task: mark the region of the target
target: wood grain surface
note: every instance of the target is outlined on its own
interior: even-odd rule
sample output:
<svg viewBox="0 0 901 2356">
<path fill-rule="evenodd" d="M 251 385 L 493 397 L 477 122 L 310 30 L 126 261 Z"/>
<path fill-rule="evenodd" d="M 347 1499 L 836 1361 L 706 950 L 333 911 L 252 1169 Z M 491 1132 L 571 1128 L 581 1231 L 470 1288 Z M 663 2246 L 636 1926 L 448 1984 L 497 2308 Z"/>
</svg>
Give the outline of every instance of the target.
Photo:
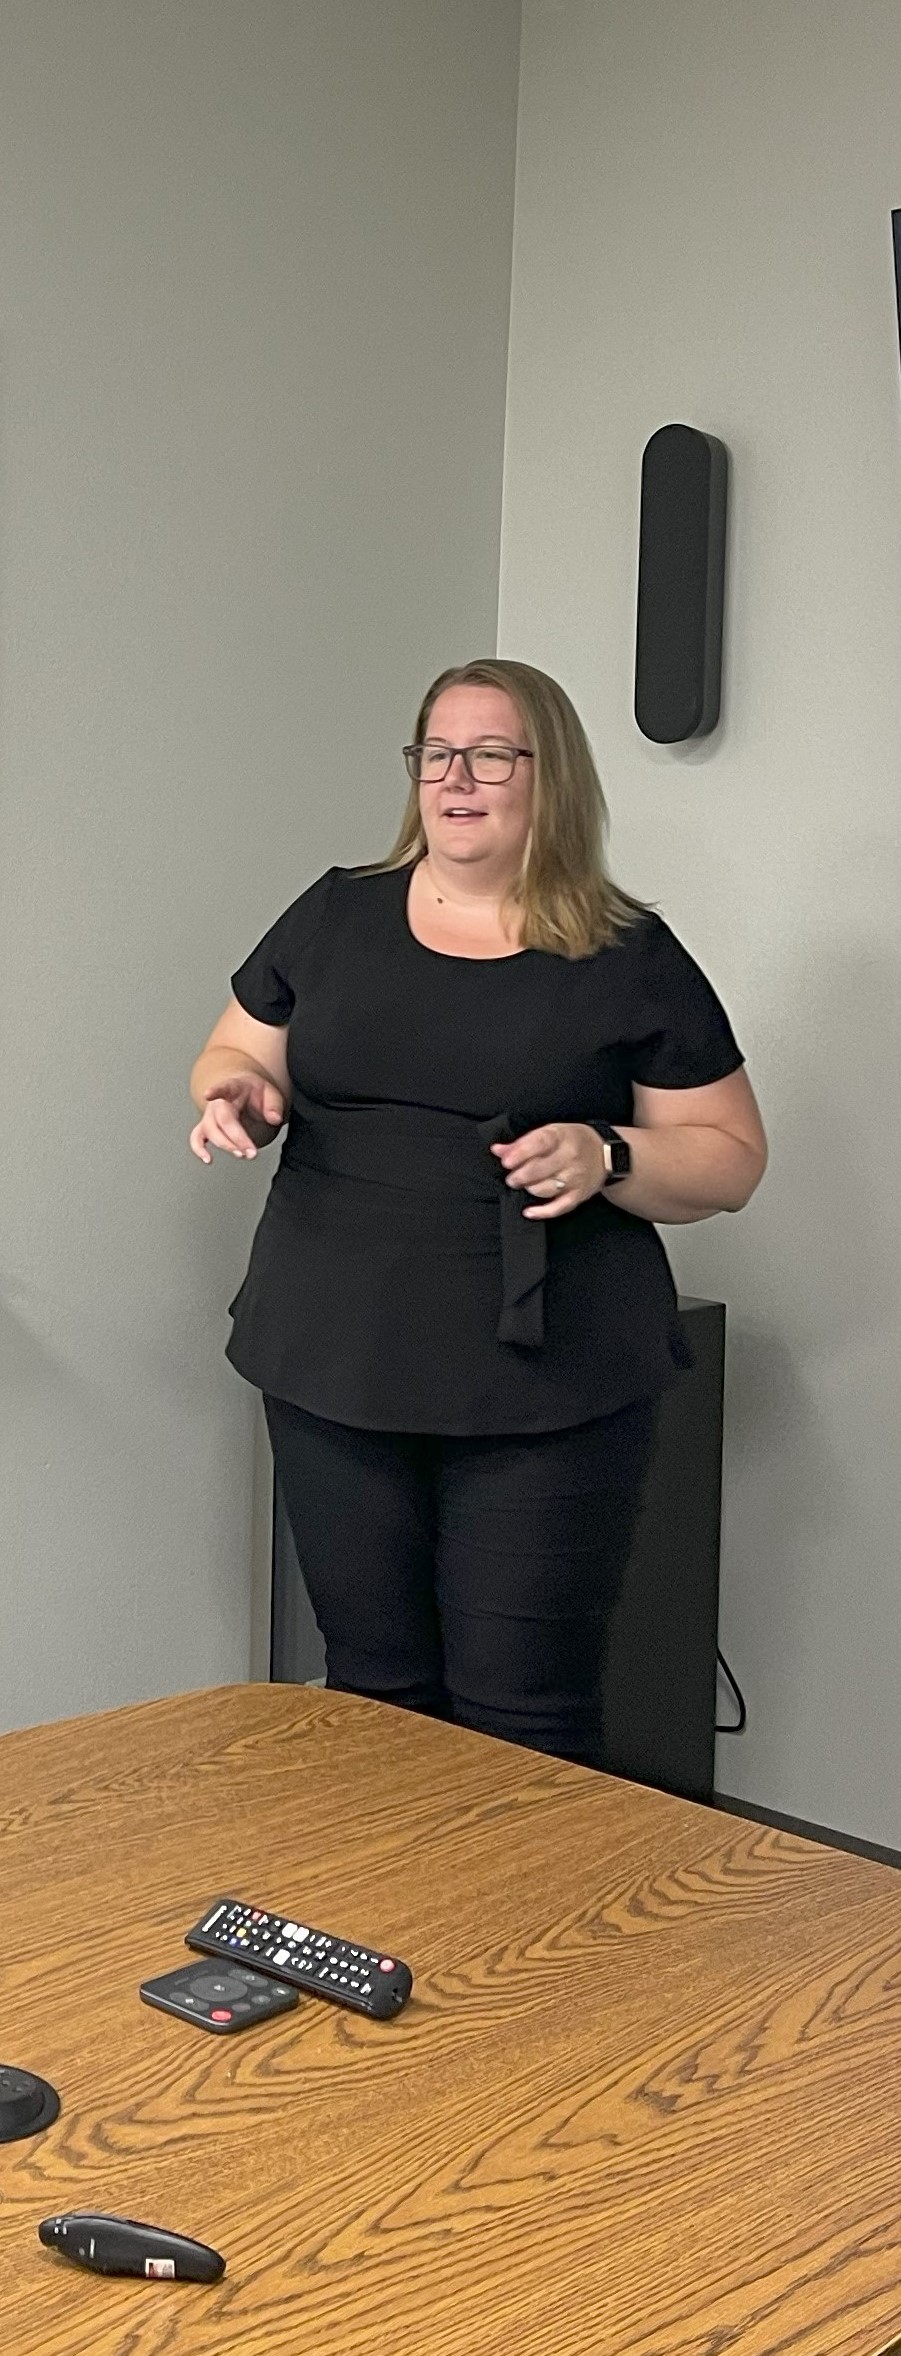
<svg viewBox="0 0 901 2356">
<path fill-rule="evenodd" d="M 0 2061 L 33 2069 L 59 2087 L 63 2112 L 43 2135 L 0 2148 L 0 2350 L 22 2356 L 506 2356 L 882 2356 L 901 2344 L 901 2194 L 897 2123 L 901 2057 L 901 1875 L 868 1861 L 396 1711 L 314 1689 L 257 1685 L 184 1696 L 0 1739 L 0 1872 L 5 1918 L 0 1980 Z M 229 1892 L 401 1954 L 415 1969 L 414 1998 L 392 2024 L 374 2024 L 311 1998 L 284 2020 L 216 2040 L 138 2002 L 138 1982 L 187 1960 L 182 1936 L 213 1895 Z M 215 2288 L 119 2281 L 86 2274 L 38 2245 L 39 2217 L 66 2207 L 97 2207 L 167 2225 L 215 2244 L 228 2270 Z"/>
</svg>

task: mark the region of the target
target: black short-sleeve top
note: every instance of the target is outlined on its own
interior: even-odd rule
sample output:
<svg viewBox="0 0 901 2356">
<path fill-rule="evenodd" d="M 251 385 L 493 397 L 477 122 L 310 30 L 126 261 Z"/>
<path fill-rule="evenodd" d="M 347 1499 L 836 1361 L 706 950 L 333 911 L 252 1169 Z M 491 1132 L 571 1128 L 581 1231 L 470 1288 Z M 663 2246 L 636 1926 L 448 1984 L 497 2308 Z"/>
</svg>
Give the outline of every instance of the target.
<svg viewBox="0 0 901 2356">
<path fill-rule="evenodd" d="M 559 1429 L 665 1390 L 687 1359 L 666 1254 L 654 1226 L 617 1206 L 616 1189 L 549 1223 L 523 1220 L 526 1197 L 508 1188 L 490 1144 L 550 1121 L 632 1120 L 634 1081 L 656 1088 L 702 1087 L 736 1070 L 743 1060 L 722 1005 L 697 964 L 658 915 L 642 913 L 610 946 L 579 960 L 536 950 L 485 960 L 436 953 L 416 940 L 407 920 L 410 868 L 370 873 L 333 868 L 294 901 L 232 978 L 236 998 L 257 1021 L 287 1027 L 292 1102 L 281 1156 L 233 1312 L 230 1361 L 253 1384 L 324 1418 L 364 1428 L 468 1436 Z"/>
</svg>

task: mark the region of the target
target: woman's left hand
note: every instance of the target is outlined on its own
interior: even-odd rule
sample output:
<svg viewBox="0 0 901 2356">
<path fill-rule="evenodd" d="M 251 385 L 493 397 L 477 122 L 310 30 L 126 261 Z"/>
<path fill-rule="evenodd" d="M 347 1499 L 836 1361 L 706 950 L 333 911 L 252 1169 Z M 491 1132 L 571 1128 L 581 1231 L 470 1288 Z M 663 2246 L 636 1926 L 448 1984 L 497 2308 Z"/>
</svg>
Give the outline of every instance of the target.
<svg viewBox="0 0 901 2356">
<path fill-rule="evenodd" d="M 535 1195 L 540 1201 L 523 1212 L 524 1218 L 549 1219 L 569 1213 L 602 1189 L 606 1173 L 601 1138 L 586 1123 L 553 1123 L 527 1133 L 511 1143 L 493 1145 L 491 1150 L 502 1165 L 508 1185 Z"/>
</svg>

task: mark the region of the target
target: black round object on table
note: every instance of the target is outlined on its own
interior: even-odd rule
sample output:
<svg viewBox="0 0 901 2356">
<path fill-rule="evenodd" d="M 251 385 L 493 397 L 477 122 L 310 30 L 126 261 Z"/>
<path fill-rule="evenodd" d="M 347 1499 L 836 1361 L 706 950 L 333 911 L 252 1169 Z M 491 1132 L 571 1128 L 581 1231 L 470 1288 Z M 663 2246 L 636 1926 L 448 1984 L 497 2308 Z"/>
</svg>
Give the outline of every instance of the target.
<svg viewBox="0 0 901 2356">
<path fill-rule="evenodd" d="M 0 2144 L 29 2136 L 51 2125 L 60 2111 L 60 2096 L 50 2084 L 26 2069 L 0 2063 Z"/>
</svg>

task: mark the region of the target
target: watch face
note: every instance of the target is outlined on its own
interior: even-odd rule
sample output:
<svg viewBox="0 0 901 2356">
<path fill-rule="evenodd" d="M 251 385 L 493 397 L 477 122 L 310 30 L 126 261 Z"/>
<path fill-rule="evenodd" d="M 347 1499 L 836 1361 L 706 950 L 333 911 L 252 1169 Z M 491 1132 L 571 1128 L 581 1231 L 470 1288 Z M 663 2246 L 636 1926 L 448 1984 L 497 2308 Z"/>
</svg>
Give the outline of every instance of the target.
<svg viewBox="0 0 901 2356">
<path fill-rule="evenodd" d="M 629 1175 L 631 1167 L 631 1155 L 629 1146 L 625 1141 L 619 1138 L 610 1138 L 609 1143 L 609 1149 L 612 1175 L 624 1177 Z"/>
</svg>

